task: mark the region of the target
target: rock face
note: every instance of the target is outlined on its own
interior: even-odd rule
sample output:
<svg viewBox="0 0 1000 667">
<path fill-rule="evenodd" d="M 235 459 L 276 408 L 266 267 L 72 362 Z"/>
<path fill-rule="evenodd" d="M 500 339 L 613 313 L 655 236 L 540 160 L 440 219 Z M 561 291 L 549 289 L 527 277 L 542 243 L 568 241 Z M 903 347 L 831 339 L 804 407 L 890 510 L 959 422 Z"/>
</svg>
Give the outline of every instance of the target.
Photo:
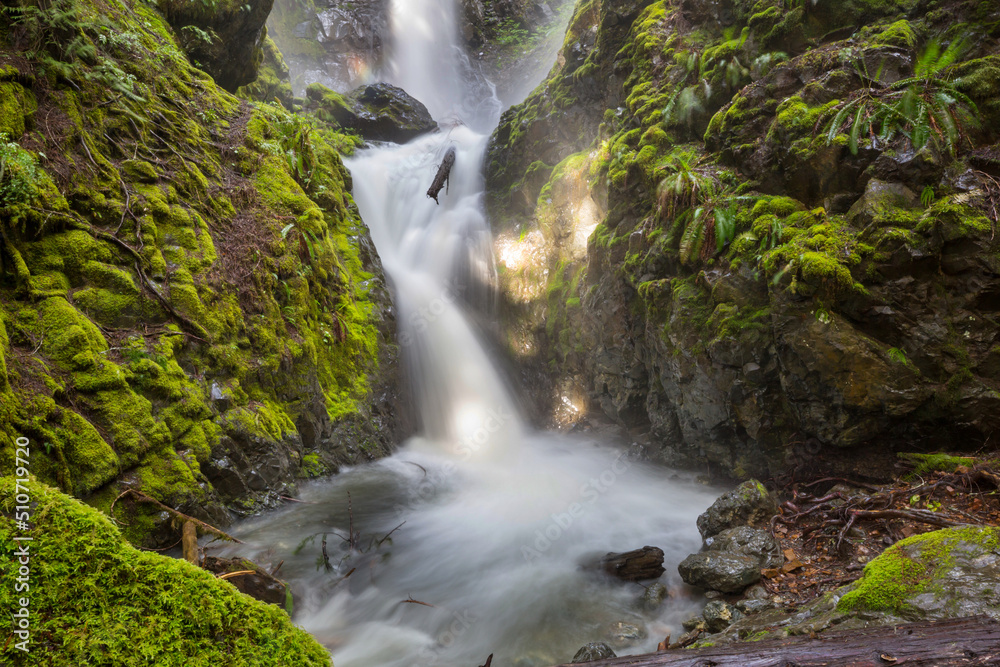
<svg viewBox="0 0 1000 667">
<path fill-rule="evenodd" d="M 890 472 L 895 449 L 959 448 L 984 439 L 998 424 L 998 401 L 989 388 L 1000 379 L 993 316 L 1000 290 L 993 185 L 997 165 L 990 148 L 1000 135 L 995 101 L 998 35 L 990 30 L 930 83 L 936 90 L 955 83 L 974 101 L 986 123 L 976 123 L 970 105 L 951 105 L 963 142 L 935 133 L 916 146 L 906 125 L 889 140 L 852 139 L 849 126 L 831 126 L 844 104 L 869 86 L 851 63 L 868 63 L 879 98 L 892 103 L 916 82 L 911 77 L 928 41 L 948 30 L 942 15 L 900 2 L 867 2 L 793 8 L 775 2 L 622 2 L 580 2 L 555 71 L 525 103 L 509 109 L 491 140 L 487 169 L 511 353 L 522 361 L 551 422 L 573 423 L 561 406 L 573 403 L 575 419 L 597 409 L 628 429 L 651 457 L 674 465 L 698 465 L 739 478 L 802 470 L 878 475 Z M 971 0 L 953 3 L 955 19 L 996 25 L 1000 9 Z M 569 214 L 575 201 L 594 205 L 584 217 Z M 858 33 L 851 41 L 840 37 L 847 25 Z M 576 236 L 588 239 L 581 258 Z"/>
<path fill-rule="evenodd" d="M 370 81 L 372 75 L 380 69 L 388 34 L 388 15 L 389 3 L 382 0 L 354 0 L 348 3 L 331 0 L 276 0 L 267 24 L 269 33 L 277 44 L 292 70 L 292 87 L 297 95 L 302 96 L 310 83 L 319 83 L 338 92 L 346 92 Z"/>
<path fill-rule="evenodd" d="M 157 5 L 176 31 L 185 50 L 193 62 L 209 73 L 221 87 L 231 92 L 254 81 L 264 56 L 262 47 L 266 36 L 265 23 L 273 5 L 273 0 L 225 0 L 215 3 L 189 2 L 185 0 L 159 0 Z"/>
<path fill-rule="evenodd" d="M 757 528 L 767 527 L 770 520 L 778 511 L 777 504 L 774 498 L 760 482 L 755 480 L 749 480 L 742 483 L 735 489 L 719 497 L 697 520 L 697 526 L 703 539 L 710 538 L 730 529 L 742 526 Z"/>
<path fill-rule="evenodd" d="M 320 111 L 345 129 L 356 132 L 368 140 L 402 143 L 437 129 L 437 125 L 424 105 L 400 88 L 386 83 L 378 83 L 359 88 L 342 97 L 318 84 L 311 85 L 308 90 L 308 97 Z"/>
</svg>

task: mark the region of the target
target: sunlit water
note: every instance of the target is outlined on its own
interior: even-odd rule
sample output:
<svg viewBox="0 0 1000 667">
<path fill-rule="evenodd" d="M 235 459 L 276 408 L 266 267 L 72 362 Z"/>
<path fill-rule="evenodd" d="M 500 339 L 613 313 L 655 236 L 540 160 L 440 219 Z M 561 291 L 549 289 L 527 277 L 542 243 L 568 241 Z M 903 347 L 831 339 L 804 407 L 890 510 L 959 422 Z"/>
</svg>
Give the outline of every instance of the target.
<svg viewBox="0 0 1000 667">
<path fill-rule="evenodd" d="M 474 667 L 494 653 L 493 666 L 539 666 L 568 661 L 582 644 L 592 641 L 615 643 L 616 624 L 624 622 L 642 629 L 646 637 L 616 644 L 618 654 L 649 651 L 668 634 L 679 637 L 681 621 L 698 606 L 678 581 L 676 563 L 701 546 L 694 521 L 716 494 L 674 473 L 630 460 L 619 444 L 534 431 L 526 426 L 477 336 L 478 327 L 492 318 L 496 279 L 489 228 L 484 217 L 481 166 L 489 130 L 496 124 L 500 108 L 489 82 L 476 75 L 456 43 L 452 0 L 395 0 L 392 5 L 394 81 L 427 104 L 444 129 L 403 146 L 374 147 L 347 161 L 355 186 L 354 195 L 391 280 L 399 313 L 399 340 L 413 380 L 422 436 L 409 441 L 392 457 L 305 487 L 301 502 L 240 525 L 232 532 L 248 543 L 236 551 L 273 565 L 283 561 L 280 573 L 298 594 L 294 620 L 331 649 L 337 667 L 436 665 Z M 674 594 L 659 610 L 647 611 L 639 603 L 644 586 L 612 580 L 586 564 L 598 556 L 647 546 L 659 546 L 666 554 L 664 581 Z M 450 183 L 437 204 L 425 194 L 446 151 L 453 146 L 457 156 Z"/>
</svg>

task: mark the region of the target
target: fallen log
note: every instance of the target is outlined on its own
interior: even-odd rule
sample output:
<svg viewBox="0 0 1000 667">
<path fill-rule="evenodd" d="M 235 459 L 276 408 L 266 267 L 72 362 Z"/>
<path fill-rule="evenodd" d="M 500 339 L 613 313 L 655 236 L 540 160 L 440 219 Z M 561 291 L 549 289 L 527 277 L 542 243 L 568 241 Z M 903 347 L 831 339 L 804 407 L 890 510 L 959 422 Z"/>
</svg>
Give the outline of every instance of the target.
<svg viewBox="0 0 1000 667">
<path fill-rule="evenodd" d="M 587 662 L 587 667 L 705 667 L 709 665 L 720 667 L 803 667 L 838 666 L 867 667 L 896 665 L 936 667 L 1000 665 L 1000 622 L 984 615 L 957 619 L 827 632 L 813 638 L 804 636 L 782 639 L 735 643 L 701 648 L 669 650 L 658 653 Z"/>
<path fill-rule="evenodd" d="M 663 566 L 664 552 L 656 547 L 646 546 L 637 550 L 621 553 L 608 553 L 600 562 L 601 568 L 609 575 L 628 581 L 635 581 L 659 578 L 665 571 Z"/>
<path fill-rule="evenodd" d="M 440 192 L 450 181 L 450 172 L 454 165 L 456 158 L 456 149 L 453 145 L 446 152 L 442 162 L 430 187 L 427 192 L 427 196 L 433 199 L 439 205 L 438 196 Z"/>
</svg>

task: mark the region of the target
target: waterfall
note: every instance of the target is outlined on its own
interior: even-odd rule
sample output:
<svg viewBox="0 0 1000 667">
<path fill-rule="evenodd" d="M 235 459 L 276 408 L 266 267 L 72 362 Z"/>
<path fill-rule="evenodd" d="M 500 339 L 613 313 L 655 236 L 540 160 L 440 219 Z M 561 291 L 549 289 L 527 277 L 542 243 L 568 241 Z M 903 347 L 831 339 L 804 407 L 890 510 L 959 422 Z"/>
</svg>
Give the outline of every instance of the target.
<svg viewBox="0 0 1000 667">
<path fill-rule="evenodd" d="M 617 647 L 620 653 L 651 650 L 666 634 L 681 635 L 680 621 L 698 607 L 679 581 L 675 564 L 701 546 L 694 520 L 716 494 L 682 476 L 632 461 L 618 443 L 534 431 L 523 424 L 511 397 L 479 339 L 476 321 L 492 318 L 496 275 L 489 227 L 484 214 L 482 164 L 489 132 L 501 110 L 491 85 L 472 68 L 457 40 L 455 0 L 392 0 L 391 80 L 427 105 L 445 129 L 407 143 L 366 149 L 345 162 L 353 175 L 355 200 L 379 251 L 397 303 L 400 345 L 409 367 L 422 430 L 389 459 L 347 471 L 303 490 L 304 503 L 247 522 L 235 530 L 259 559 L 284 562 L 282 573 L 300 596 L 294 619 L 330 648 L 337 667 L 437 665 L 463 667 L 481 664 L 493 652 L 495 666 L 533 667 L 568 661 L 581 644 L 613 637 L 616 627 L 635 626 L 637 636 Z M 636 549 L 648 544 L 664 549 L 674 598 L 655 614 L 636 611 L 642 587 L 609 580 L 584 565 L 606 552 Z M 457 149 L 451 182 L 437 204 L 425 194 L 447 149 Z"/>
</svg>

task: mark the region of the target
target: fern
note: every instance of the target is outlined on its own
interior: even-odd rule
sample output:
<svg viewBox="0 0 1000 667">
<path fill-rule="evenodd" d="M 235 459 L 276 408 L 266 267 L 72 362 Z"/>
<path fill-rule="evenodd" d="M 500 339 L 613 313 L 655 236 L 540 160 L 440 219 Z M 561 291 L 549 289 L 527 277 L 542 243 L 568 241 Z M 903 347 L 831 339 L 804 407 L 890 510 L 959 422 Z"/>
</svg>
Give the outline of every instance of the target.
<svg viewBox="0 0 1000 667">
<path fill-rule="evenodd" d="M 849 127 L 848 146 L 852 153 L 857 154 L 863 134 L 867 134 L 881 142 L 888 142 L 900 134 L 908 138 L 915 149 L 920 150 L 932 142 L 953 155 L 961 141 L 964 127 L 977 125 L 978 109 L 973 101 L 956 87 L 959 82 L 948 81 L 942 74 L 967 50 L 966 39 L 957 39 L 942 51 L 940 41 L 930 41 L 918 58 L 914 76 L 886 86 L 879 85 L 880 71 L 873 79 L 863 65 L 854 65 L 862 78 L 871 82 L 871 87 L 863 89 L 855 98 L 840 105 L 825 131 L 828 144 Z"/>
</svg>

